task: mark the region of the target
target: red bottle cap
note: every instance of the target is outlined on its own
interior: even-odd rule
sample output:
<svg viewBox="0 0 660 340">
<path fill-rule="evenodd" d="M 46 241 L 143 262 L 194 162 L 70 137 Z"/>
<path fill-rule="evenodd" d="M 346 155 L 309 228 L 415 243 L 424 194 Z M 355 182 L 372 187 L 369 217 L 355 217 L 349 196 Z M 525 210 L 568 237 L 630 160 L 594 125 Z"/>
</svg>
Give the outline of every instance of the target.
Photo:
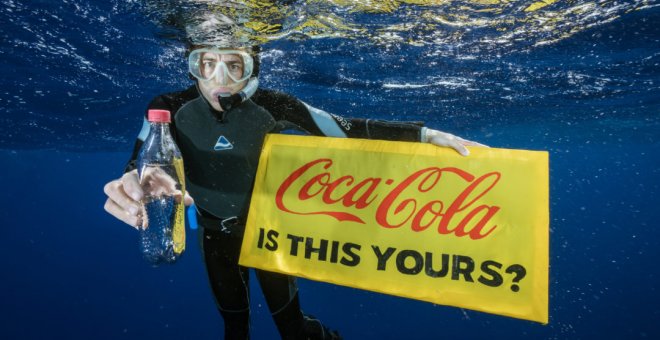
<svg viewBox="0 0 660 340">
<path fill-rule="evenodd" d="M 170 112 L 171 111 L 167 110 L 150 109 L 149 111 L 148 109 L 148 116 L 147 118 L 149 122 L 166 123 L 170 123 L 171 121 L 171 117 Z"/>
</svg>

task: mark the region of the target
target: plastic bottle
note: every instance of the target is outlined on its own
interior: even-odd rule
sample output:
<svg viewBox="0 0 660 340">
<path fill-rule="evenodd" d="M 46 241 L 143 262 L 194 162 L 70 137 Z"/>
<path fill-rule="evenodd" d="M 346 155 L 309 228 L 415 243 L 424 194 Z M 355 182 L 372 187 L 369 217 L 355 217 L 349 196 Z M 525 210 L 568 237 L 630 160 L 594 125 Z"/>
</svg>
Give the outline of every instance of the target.
<svg viewBox="0 0 660 340">
<path fill-rule="evenodd" d="M 145 259 L 154 265 L 162 263 L 172 263 L 178 259 L 185 249 L 185 209 L 183 199 L 185 191 L 185 184 L 183 162 L 181 154 L 170 133 L 170 112 L 166 110 L 148 110 L 148 120 L 150 124 L 150 131 L 139 153 L 137 161 L 138 176 L 144 195 L 142 202 L 143 206 L 143 217 L 140 235 L 141 250 Z"/>
</svg>

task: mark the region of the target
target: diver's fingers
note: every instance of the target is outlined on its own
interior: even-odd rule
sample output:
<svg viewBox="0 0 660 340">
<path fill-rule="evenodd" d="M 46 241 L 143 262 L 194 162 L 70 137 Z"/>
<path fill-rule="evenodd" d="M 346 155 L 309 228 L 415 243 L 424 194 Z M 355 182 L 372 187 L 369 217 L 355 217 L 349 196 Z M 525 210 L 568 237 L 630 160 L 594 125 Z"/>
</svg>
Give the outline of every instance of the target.
<svg viewBox="0 0 660 340">
<path fill-rule="evenodd" d="M 488 145 L 482 144 L 478 142 L 467 140 L 460 137 L 458 137 L 462 145 L 467 146 L 474 146 L 481 147 L 490 148 Z"/>
<path fill-rule="evenodd" d="M 126 173 L 121 177 L 122 190 L 135 201 L 139 201 L 144 197 L 144 193 L 138 179 L 137 170 L 133 170 Z"/>
<path fill-rule="evenodd" d="M 468 149 L 462 144 L 459 138 L 451 134 L 433 130 L 435 133 L 431 135 L 428 142 L 437 146 L 450 147 L 457 151 L 460 154 L 467 157 L 470 153 Z"/>
<path fill-rule="evenodd" d="M 463 156 L 468 156 L 470 153 L 466 146 L 464 146 L 459 140 L 453 139 L 455 140 L 451 140 L 448 142 L 448 146 L 452 148 L 457 151 L 457 152 Z"/>
<path fill-rule="evenodd" d="M 466 146 L 489 147 L 485 145 L 477 142 L 467 140 L 449 133 L 444 132 L 432 129 L 428 128 L 430 129 L 426 129 L 426 140 L 430 143 L 439 146 L 450 147 L 454 149 L 462 155 L 465 156 L 469 155 L 470 153 Z"/>
<path fill-rule="evenodd" d="M 108 198 L 104 206 L 105 211 L 113 216 L 118 219 L 134 228 L 138 229 L 138 227 L 141 223 L 141 218 L 137 215 L 130 214 L 130 213 L 121 207 L 116 203 L 112 199 Z"/>
<path fill-rule="evenodd" d="M 125 191 L 125 187 L 122 178 L 118 180 L 114 180 L 108 183 L 104 187 L 104 191 L 108 198 L 112 202 L 127 213 L 131 215 L 136 215 L 139 213 L 141 204 L 140 204 L 127 195 Z"/>
<path fill-rule="evenodd" d="M 177 190 L 174 194 L 173 196 L 174 196 L 176 202 L 179 203 L 183 200 L 183 202 L 185 206 L 189 206 L 193 204 L 194 202 L 193 198 L 192 198 L 186 191 L 184 195 L 181 194 L 181 191 Z"/>
<path fill-rule="evenodd" d="M 161 194 L 173 194 L 177 191 L 176 187 L 177 183 L 170 175 L 165 172 L 161 170 L 161 171 L 154 174 L 152 178 L 154 187 L 158 189 Z"/>
<path fill-rule="evenodd" d="M 193 204 L 194 203 L 194 199 L 190 196 L 188 192 L 186 190 L 184 197 L 184 204 L 185 206 L 189 206 Z"/>
</svg>

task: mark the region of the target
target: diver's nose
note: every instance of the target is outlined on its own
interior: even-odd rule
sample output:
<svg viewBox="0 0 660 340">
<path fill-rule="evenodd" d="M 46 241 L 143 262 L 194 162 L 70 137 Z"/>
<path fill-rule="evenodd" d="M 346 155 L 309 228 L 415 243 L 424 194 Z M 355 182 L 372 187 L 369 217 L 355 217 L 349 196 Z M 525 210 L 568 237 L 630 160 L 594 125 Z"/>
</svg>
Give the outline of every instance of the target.
<svg viewBox="0 0 660 340">
<path fill-rule="evenodd" d="M 228 71 L 224 63 L 220 63 L 219 68 L 218 66 L 214 75 L 215 82 L 221 85 L 227 85 L 228 83 L 228 78 L 227 80 L 228 75 Z"/>
</svg>

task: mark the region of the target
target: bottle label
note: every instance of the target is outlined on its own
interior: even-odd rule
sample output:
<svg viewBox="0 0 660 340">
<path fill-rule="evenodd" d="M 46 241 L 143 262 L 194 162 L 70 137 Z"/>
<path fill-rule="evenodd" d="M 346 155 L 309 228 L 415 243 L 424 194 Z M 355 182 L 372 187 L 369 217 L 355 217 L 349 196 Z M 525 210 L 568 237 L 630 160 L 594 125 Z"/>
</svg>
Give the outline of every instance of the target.
<svg viewBox="0 0 660 340">
<path fill-rule="evenodd" d="M 172 234 L 173 243 L 173 247 L 175 254 L 180 255 L 185 249 L 185 204 L 177 204 L 176 207 L 175 217 Z M 180 180 L 181 186 L 181 191 L 184 196 L 185 194 L 185 177 L 184 173 L 183 162 L 181 158 L 174 158 L 173 163 L 177 176 Z"/>
</svg>

